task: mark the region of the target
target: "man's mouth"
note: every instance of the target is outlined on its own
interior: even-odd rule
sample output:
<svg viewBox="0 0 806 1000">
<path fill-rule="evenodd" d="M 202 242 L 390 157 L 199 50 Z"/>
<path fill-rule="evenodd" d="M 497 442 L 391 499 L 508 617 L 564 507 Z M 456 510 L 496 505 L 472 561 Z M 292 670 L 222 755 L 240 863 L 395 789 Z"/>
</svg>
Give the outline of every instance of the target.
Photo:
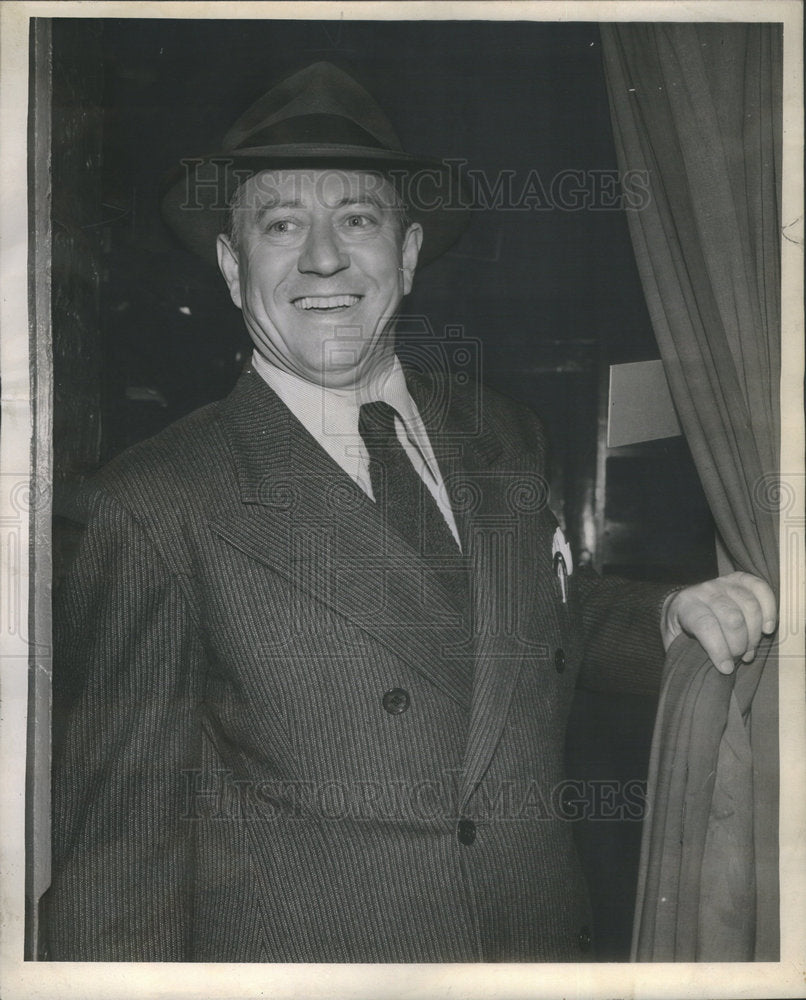
<svg viewBox="0 0 806 1000">
<path fill-rule="evenodd" d="M 329 312 L 349 308 L 360 302 L 361 296 L 353 294 L 340 294 L 327 296 L 307 296 L 295 299 L 291 302 L 295 308 L 301 311 Z"/>
</svg>

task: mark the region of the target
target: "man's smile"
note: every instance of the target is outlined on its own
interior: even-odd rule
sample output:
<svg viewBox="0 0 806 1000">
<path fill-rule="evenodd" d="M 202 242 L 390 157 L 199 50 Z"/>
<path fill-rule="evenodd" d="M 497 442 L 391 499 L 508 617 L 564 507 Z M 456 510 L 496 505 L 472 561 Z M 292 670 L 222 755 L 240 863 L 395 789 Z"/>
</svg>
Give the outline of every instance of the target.
<svg viewBox="0 0 806 1000">
<path fill-rule="evenodd" d="M 306 296 L 292 300 L 294 307 L 301 311 L 334 311 L 349 308 L 357 304 L 363 297 L 353 294 L 340 294 L 327 296 Z"/>
</svg>

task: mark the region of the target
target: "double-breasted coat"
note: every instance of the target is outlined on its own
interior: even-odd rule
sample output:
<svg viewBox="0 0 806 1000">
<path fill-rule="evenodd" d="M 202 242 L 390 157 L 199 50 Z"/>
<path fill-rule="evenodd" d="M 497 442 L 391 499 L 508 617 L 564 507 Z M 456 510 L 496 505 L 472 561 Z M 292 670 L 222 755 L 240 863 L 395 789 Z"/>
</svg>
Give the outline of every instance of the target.
<svg viewBox="0 0 806 1000">
<path fill-rule="evenodd" d="M 581 570 L 571 574 L 565 600 L 552 558 L 556 522 L 549 505 L 541 427 L 531 412 L 490 392 L 413 374 L 408 384 L 426 423 L 462 536 L 463 559 L 427 560 L 403 542 L 352 480 L 330 459 L 254 371 L 247 369 L 228 398 L 198 411 L 114 460 L 86 493 L 87 530 L 56 606 L 56 674 L 64 705 L 55 742 L 53 882 L 45 900 L 45 955 L 53 960 L 402 962 L 579 960 L 590 956 L 591 915 L 563 801 L 563 744 L 575 684 L 612 689 L 656 688 L 663 655 L 657 623 L 665 589 L 600 579 Z"/>
</svg>

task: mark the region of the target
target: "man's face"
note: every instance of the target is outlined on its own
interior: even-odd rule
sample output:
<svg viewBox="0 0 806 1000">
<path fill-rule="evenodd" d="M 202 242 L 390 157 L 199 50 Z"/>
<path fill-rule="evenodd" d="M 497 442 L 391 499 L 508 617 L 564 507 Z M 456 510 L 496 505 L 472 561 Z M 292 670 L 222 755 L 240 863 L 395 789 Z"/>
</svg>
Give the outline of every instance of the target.
<svg viewBox="0 0 806 1000">
<path fill-rule="evenodd" d="M 422 235 L 421 226 L 414 224 L 403 234 L 394 190 L 387 180 L 372 174 L 334 169 L 325 171 L 303 170 L 265 171 L 247 181 L 241 191 L 234 241 L 220 235 L 218 242 L 219 263 L 234 302 L 242 310 L 247 327 L 258 352 L 277 367 L 317 384 L 335 388 L 361 385 L 377 366 L 390 362 L 394 348 L 390 321 L 403 295 L 410 291 Z"/>
</svg>

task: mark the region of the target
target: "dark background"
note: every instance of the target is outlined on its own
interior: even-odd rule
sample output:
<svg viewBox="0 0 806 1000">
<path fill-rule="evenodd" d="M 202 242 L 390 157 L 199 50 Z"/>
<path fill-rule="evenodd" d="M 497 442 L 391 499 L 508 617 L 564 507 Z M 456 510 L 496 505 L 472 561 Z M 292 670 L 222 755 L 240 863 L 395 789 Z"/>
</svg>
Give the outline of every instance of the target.
<svg viewBox="0 0 806 1000">
<path fill-rule="evenodd" d="M 455 336 L 471 346 L 482 380 L 537 410 L 545 420 L 553 451 L 552 506 L 563 517 L 577 554 L 605 572 L 682 582 L 714 575 L 713 526 L 684 441 L 678 437 L 607 455 L 604 480 L 596 467 L 602 452 L 602 387 L 608 364 L 658 357 L 634 261 L 625 212 L 608 208 L 594 195 L 594 172 L 616 170 L 597 25 L 506 22 L 211 21 L 57 19 L 53 20 L 53 286 L 56 508 L 61 488 L 82 478 L 122 449 L 229 390 L 249 353 L 248 337 L 217 270 L 181 249 L 161 222 L 157 205 L 160 178 L 184 156 L 213 152 L 233 121 L 275 82 L 309 62 L 326 59 L 353 71 L 386 110 L 408 152 L 463 159 L 492 180 L 503 171 L 514 171 L 516 192 L 534 169 L 547 189 L 562 170 L 585 170 L 593 207 L 478 211 L 456 247 L 418 273 L 414 292 L 404 304 L 407 330 L 429 329 L 432 343 Z M 644 700 L 580 696 L 569 727 L 569 770 L 589 778 L 621 781 L 645 777 L 654 706 Z M 597 956 L 607 961 L 627 958 L 641 824 L 600 819 L 576 824 L 597 917 Z M 65 530 L 55 548 L 56 579 L 69 559 L 72 536 Z"/>
</svg>

